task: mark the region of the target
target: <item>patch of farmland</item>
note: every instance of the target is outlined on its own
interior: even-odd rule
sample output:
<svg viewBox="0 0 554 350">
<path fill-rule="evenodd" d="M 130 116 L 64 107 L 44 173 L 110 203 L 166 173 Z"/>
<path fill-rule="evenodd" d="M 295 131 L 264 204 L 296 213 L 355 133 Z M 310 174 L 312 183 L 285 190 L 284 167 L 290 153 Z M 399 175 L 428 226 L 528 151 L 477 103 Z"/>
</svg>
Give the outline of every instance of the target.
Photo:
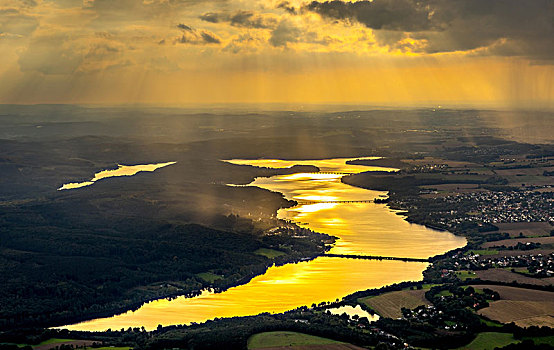
<svg viewBox="0 0 554 350">
<path fill-rule="evenodd" d="M 521 288 L 505 286 L 487 285 L 479 285 L 473 287 L 482 289 L 487 288 L 497 291 L 502 299 L 491 303 L 490 306 L 479 311 L 479 314 L 488 318 L 494 320 L 504 323 L 514 322 L 521 327 L 527 327 L 533 325 L 545 325 L 550 326 L 554 325 L 554 293 L 550 292 Z"/>
<path fill-rule="evenodd" d="M 285 346 L 277 347 L 263 348 L 263 350 L 365 350 L 364 348 L 358 347 L 354 345 L 346 343 L 341 344 L 337 344 L 317 345 L 307 345 Z"/>
<path fill-rule="evenodd" d="M 425 297 L 425 290 L 403 290 L 401 291 L 389 292 L 381 295 L 359 299 L 359 301 L 376 311 L 381 317 L 396 318 L 402 317 L 401 308 L 409 308 L 411 309 L 421 305 L 431 305 L 429 301 Z"/>
<path fill-rule="evenodd" d="M 487 349 L 491 350 L 498 347 L 502 347 L 510 344 L 520 342 L 514 338 L 513 334 L 508 333 L 490 332 L 484 332 L 478 334 L 476 338 L 469 344 L 465 346 L 459 348 L 458 350 L 483 350 Z"/>
<path fill-rule="evenodd" d="M 249 350 L 253 349 L 274 350 L 286 349 L 301 350 L 317 349 L 332 350 L 362 350 L 364 349 L 350 344 L 329 339 L 296 332 L 284 331 L 275 331 L 271 332 L 266 332 L 255 334 L 249 338 L 247 346 Z"/>
<path fill-rule="evenodd" d="M 553 228 L 549 223 L 545 222 L 518 222 L 516 223 L 502 223 L 494 224 L 499 228 L 499 232 L 504 232 L 509 233 L 513 237 L 519 236 L 520 232 L 527 236 L 547 236 Z"/>
<path fill-rule="evenodd" d="M 541 249 L 525 250 L 505 250 L 499 251 L 495 254 L 492 254 L 484 256 L 484 255 L 480 257 L 480 259 L 489 258 L 498 258 L 506 256 L 530 255 L 536 255 L 538 254 L 547 255 L 553 252 L 554 250 L 554 249 L 544 248 L 539 248 Z"/>
<path fill-rule="evenodd" d="M 508 270 L 499 268 L 494 268 L 492 269 L 483 270 L 474 272 L 478 275 L 476 276 L 482 280 L 489 281 L 507 282 L 506 283 L 515 281 L 519 283 L 537 285 L 548 285 L 552 284 L 552 279 L 541 279 L 524 276 L 520 274 L 514 273 Z"/>
<path fill-rule="evenodd" d="M 521 238 L 509 239 L 484 243 L 481 247 L 484 248 L 488 248 L 496 246 L 503 246 L 510 247 L 515 246 L 519 243 L 540 243 L 541 245 L 550 244 L 554 244 L 554 236 L 547 237 L 539 237 Z"/>
</svg>

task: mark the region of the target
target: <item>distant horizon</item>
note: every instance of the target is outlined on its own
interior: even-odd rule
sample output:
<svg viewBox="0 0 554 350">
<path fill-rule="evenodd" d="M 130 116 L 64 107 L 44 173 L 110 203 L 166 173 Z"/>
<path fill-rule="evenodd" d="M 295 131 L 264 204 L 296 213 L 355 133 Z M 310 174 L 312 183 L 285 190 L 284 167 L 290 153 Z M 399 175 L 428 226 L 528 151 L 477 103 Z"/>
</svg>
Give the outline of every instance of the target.
<svg viewBox="0 0 554 350">
<path fill-rule="evenodd" d="M 283 102 L 235 102 L 191 103 L 185 104 L 169 103 L 165 104 L 161 103 L 74 103 L 70 102 L 66 103 L 6 103 L 0 102 L 0 107 L 5 106 L 19 106 L 23 107 L 40 106 L 70 106 L 86 108 L 148 108 L 171 109 L 200 109 L 204 110 L 213 109 L 223 109 L 225 108 L 233 110 L 240 109 L 257 108 L 254 110 L 247 110 L 251 112 L 284 112 L 288 111 L 303 112 L 311 112 L 326 108 L 332 108 L 332 111 L 326 110 L 320 111 L 333 112 L 344 112 L 380 110 L 413 110 L 417 109 L 456 110 L 505 111 L 519 111 L 550 112 L 554 111 L 554 103 L 550 106 L 507 106 L 489 103 L 439 103 L 401 104 L 395 105 L 348 102 L 323 103 L 315 102 L 297 103 Z M 339 108 L 355 108 L 344 110 Z"/>
</svg>

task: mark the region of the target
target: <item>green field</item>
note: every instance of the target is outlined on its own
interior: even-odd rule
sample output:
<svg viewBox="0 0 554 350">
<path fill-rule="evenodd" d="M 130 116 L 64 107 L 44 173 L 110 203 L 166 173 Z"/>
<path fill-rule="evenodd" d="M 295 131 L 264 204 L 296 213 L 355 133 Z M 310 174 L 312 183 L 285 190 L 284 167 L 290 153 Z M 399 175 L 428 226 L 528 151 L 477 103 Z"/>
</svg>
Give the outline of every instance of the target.
<svg viewBox="0 0 554 350">
<path fill-rule="evenodd" d="M 425 298 L 425 289 L 420 290 L 416 290 L 404 289 L 406 290 L 388 292 L 380 295 L 363 298 L 359 298 L 358 302 L 364 304 L 378 313 L 381 317 L 398 318 L 402 317 L 401 307 L 412 309 L 421 305 L 430 305 L 429 301 Z"/>
<path fill-rule="evenodd" d="M 503 325 L 501 323 L 494 321 L 486 319 L 482 317 L 481 318 L 481 323 L 487 325 L 487 326 L 496 327 L 502 327 Z"/>
<path fill-rule="evenodd" d="M 466 270 L 456 271 L 456 275 L 460 280 L 464 280 L 472 278 L 476 278 L 477 276 L 474 272 Z"/>
<path fill-rule="evenodd" d="M 444 290 L 440 291 L 437 295 L 442 296 L 453 296 L 453 293 L 448 290 Z"/>
<path fill-rule="evenodd" d="M 422 287 L 423 290 L 430 290 L 430 288 L 436 286 L 441 285 L 439 284 L 423 284 Z"/>
<path fill-rule="evenodd" d="M 248 340 L 248 349 L 258 349 L 272 347 L 298 346 L 305 345 L 316 345 L 339 344 L 343 343 L 333 340 L 301 333 L 284 331 L 276 331 L 274 332 L 266 332 L 253 335 Z"/>
<path fill-rule="evenodd" d="M 39 346 L 46 345 L 62 343 L 69 342 L 77 341 L 77 339 L 65 339 L 55 338 L 51 338 L 36 345 L 34 346 Z"/>
<path fill-rule="evenodd" d="M 527 340 L 528 339 L 533 341 L 536 345 L 540 344 L 544 344 L 554 346 L 554 336 L 545 336 L 543 337 L 524 337 L 523 340 Z"/>
<path fill-rule="evenodd" d="M 477 254 L 480 255 L 491 255 L 498 254 L 498 250 L 493 250 L 485 249 L 483 250 L 471 250 L 468 252 L 466 252 L 466 255 L 468 255 L 471 253 Z"/>
<path fill-rule="evenodd" d="M 272 259 L 279 256 L 285 255 L 285 253 L 280 251 L 271 249 L 264 248 L 260 248 L 253 252 L 255 253 L 255 254 L 267 257 L 267 258 Z"/>
<path fill-rule="evenodd" d="M 503 347 L 510 344 L 520 342 L 514 338 L 512 334 L 508 333 L 490 332 L 484 332 L 478 334 L 476 338 L 469 344 L 466 346 L 461 347 L 458 349 L 483 350 L 492 350 L 497 347 Z"/>
<path fill-rule="evenodd" d="M 53 338 L 46 340 L 38 344 L 33 345 L 29 344 L 13 344 L 16 345 L 21 348 L 26 346 L 37 347 L 48 345 L 53 345 L 53 347 L 58 345 L 59 344 L 71 342 L 80 341 L 79 339 L 66 339 L 56 338 Z M 104 348 L 102 349 L 119 350 L 127 350 L 130 348 L 127 347 L 123 348 Z M 12 344 L 14 343 L 0 343 L 1 344 Z M 99 349 L 101 348 L 97 348 L 95 349 Z"/>
<path fill-rule="evenodd" d="M 208 282 L 212 283 L 222 278 L 222 276 L 208 272 L 202 272 L 204 273 L 199 273 L 195 275 L 197 276 Z"/>
</svg>

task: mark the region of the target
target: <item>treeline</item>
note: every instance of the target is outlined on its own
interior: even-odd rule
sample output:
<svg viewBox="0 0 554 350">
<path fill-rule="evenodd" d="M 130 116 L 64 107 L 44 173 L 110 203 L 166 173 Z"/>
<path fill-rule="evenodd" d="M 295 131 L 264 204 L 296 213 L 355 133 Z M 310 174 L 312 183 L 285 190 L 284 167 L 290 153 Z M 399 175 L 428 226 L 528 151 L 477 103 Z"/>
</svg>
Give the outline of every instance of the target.
<svg viewBox="0 0 554 350">
<path fill-rule="evenodd" d="M 143 302 L 157 298 L 181 295 L 193 295 L 205 287 L 221 290 L 247 282 L 255 276 L 263 273 L 274 262 L 283 263 L 317 255 L 325 251 L 325 242 L 330 237 L 306 231 L 306 238 L 297 238 L 285 235 L 273 236 L 218 230 L 199 225 L 159 220 L 146 216 L 131 217 L 94 210 L 89 202 L 80 201 L 81 207 L 75 206 L 75 215 L 68 209 L 69 203 L 64 202 L 62 207 L 54 203 L 4 207 L 0 215 L 0 330 L 25 326 L 52 326 L 76 322 L 88 318 L 107 316 L 141 306 Z M 272 260 L 254 253 L 258 248 L 289 247 L 281 250 L 287 254 Z M 224 277 L 212 284 L 195 275 L 202 272 L 210 272 Z M 241 221 L 235 217 L 228 217 L 230 222 Z"/>
<path fill-rule="evenodd" d="M 410 165 L 398 158 L 381 158 L 379 159 L 360 159 L 350 160 L 346 162 L 347 164 L 358 165 L 371 166 L 386 167 L 403 169 L 408 167 Z"/>
<path fill-rule="evenodd" d="M 419 193 L 420 190 L 418 186 L 424 186 L 455 183 L 458 184 L 482 184 L 503 185 L 508 182 L 503 178 L 498 176 L 489 176 L 477 175 L 473 176 L 443 175 L 428 174 L 406 175 L 387 174 L 371 172 L 362 173 L 342 177 L 342 182 L 354 186 L 376 190 L 391 191 L 404 194 Z"/>
</svg>

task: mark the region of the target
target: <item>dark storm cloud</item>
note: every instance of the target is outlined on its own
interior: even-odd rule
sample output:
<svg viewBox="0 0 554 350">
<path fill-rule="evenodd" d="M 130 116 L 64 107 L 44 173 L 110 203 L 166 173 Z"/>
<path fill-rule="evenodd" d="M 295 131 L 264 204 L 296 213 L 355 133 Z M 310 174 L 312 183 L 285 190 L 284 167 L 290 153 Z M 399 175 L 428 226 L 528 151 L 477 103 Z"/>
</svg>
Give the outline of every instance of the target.
<svg viewBox="0 0 554 350">
<path fill-rule="evenodd" d="M 381 29 L 411 31 L 417 31 L 429 29 L 432 27 L 429 17 L 430 10 L 419 1 L 407 0 L 381 0 L 350 2 L 346 2 L 335 0 L 325 2 L 313 1 L 304 7 L 305 9 L 315 12 L 325 17 L 343 20 L 353 20 L 362 23 L 368 27 L 374 29 Z"/>
<path fill-rule="evenodd" d="M 412 38 L 427 41 L 423 49 L 427 53 L 462 51 L 482 48 L 482 53 L 511 56 L 525 56 L 539 60 L 554 60 L 554 1 L 548 0 L 383 0 L 348 2 L 334 0 L 332 1 L 314 1 L 304 6 L 303 10 L 317 13 L 325 18 L 350 22 L 358 22 L 376 31 L 377 39 L 386 44 L 394 45 L 396 36 L 389 33 L 393 31 L 408 33 Z M 379 31 L 385 31 L 382 36 Z"/>
<path fill-rule="evenodd" d="M 193 31 L 193 29 L 191 27 L 184 24 L 179 24 L 176 26 L 180 29 L 181 29 L 189 31 Z"/>
<path fill-rule="evenodd" d="M 215 36 L 215 34 L 207 32 L 208 31 L 203 31 L 202 33 L 201 31 L 201 36 L 204 41 L 204 42 L 214 44 L 220 44 L 221 42 L 221 40 Z"/>
<path fill-rule="evenodd" d="M 33 0 L 20 0 L 21 3 L 25 6 L 29 7 L 33 7 L 37 6 L 37 2 Z"/>
<path fill-rule="evenodd" d="M 176 39 L 175 43 L 199 45 L 203 44 L 220 44 L 221 40 L 213 33 L 206 30 L 201 30 L 199 31 L 187 25 L 183 24 L 178 24 L 177 27 L 182 30 L 182 35 Z"/>
<path fill-rule="evenodd" d="M 280 22 L 276 29 L 272 31 L 271 36 L 269 40 L 270 44 L 275 47 L 286 47 L 289 42 L 291 43 L 298 42 L 302 36 L 302 32 L 297 26 L 290 22 L 285 20 Z"/>
<path fill-rule="evenodd" d="M 224 22 L 236 27 L 254 28 L 261 29 L 271 29 L 277 27 L 277 20 L 272 15 L 264 14 L 258 14 L 253 11 L 240 10 L 232 13 L 222 12 L 210 12 L 202 14 L 199 18 L 204 21 L 215 23 Z"/>
<path fill-rule="evenodd" d="M 201 19 L 201 20 L 212 23 L 218 23 L 221 21 L 226 19 L 222 18 L 222 13 L 212 12 L 207 12 L 209 13 L 205 13 L 198 17 Z"/>
<path fill-rule="evenodd" d="M 283 9 L 289 13 L 295 15 L 297 14 L 296 8 L 295 7 L 291 5 L 289 1 L 283 1 L 277 5 L 277 8 Z"/>
</svg>

